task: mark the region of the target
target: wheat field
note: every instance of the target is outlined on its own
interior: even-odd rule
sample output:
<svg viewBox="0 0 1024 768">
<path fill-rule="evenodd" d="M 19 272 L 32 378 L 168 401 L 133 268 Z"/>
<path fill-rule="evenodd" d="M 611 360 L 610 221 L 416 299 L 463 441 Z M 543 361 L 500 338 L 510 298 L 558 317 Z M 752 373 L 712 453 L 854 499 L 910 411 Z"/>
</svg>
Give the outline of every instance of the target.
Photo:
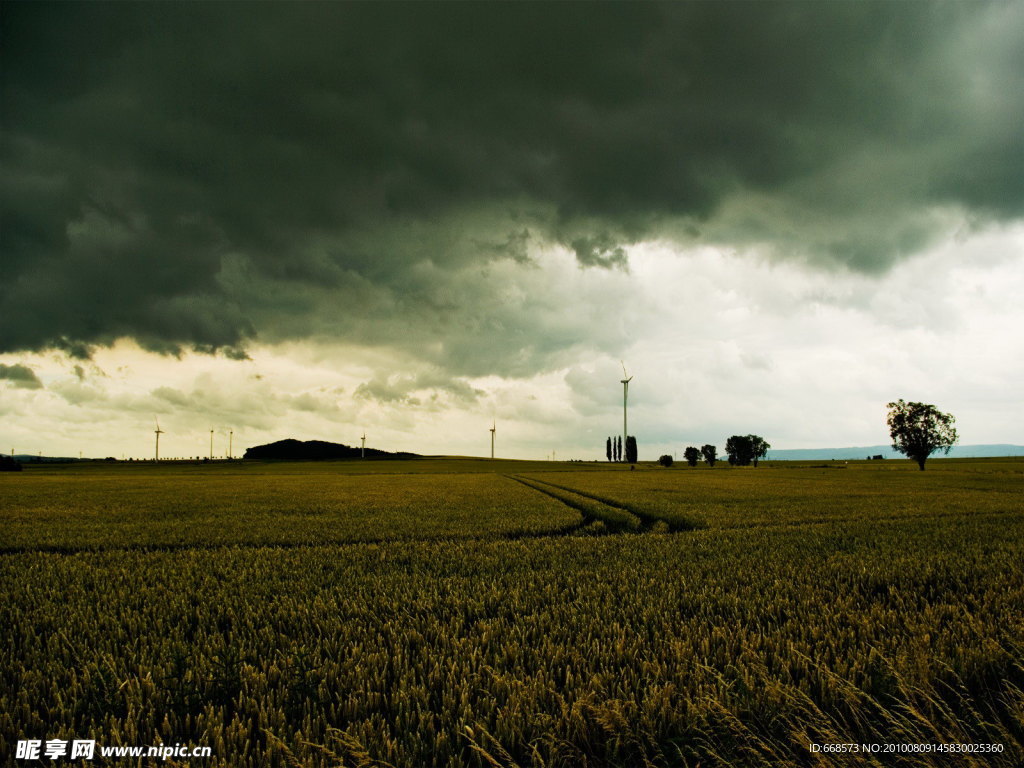
<svg viewBox="0 0 1024 768">
<path fill-rule="evenodd" d="M 94 738 L 106 744 L 196 743 L 213 748 L 204 766 L 946 766 L 1020 766 L 1024 759 L 1024 461 L 933 461 L 925 474 L 902 462 L 696 469 L 432 459 L 391 463 L 42 466 L 0 477 L 0 577 L 8 650 L 0 662 L 0 755 L 13 756 L 16 740 Z M 813 745 L 889 745 L 890 753 L 815 751 Z M 901 745 L 973 745 L 974 752 L 899 751 Z"/>
</svg>

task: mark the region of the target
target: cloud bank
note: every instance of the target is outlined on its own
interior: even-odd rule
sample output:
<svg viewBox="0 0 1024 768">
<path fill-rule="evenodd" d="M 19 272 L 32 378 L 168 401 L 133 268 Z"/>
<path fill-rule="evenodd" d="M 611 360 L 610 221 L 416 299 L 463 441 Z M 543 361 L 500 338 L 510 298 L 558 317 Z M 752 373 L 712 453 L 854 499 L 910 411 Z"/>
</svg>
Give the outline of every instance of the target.
<svg viewBox="0 0 1024 768">
<path fill-rule="evenodd" d="M 596 4 L 369 4 L 12 4 L 1 17 L 3 114 L 0 187 L 3 276 L 0 286 L 0 353 L 59 349 L 80 359 L 124 336 L 157 353 L 214 352 L 244 360 L 248 346 L 309 339 L 387 350 L 422 367 L 418 372 L 378 370 L 357 394 L 364 400 L 402 402 L 434 387 L 463 403 L 478 397 L 466 376 L 527 376 L 571 366 L 582 350 L 613 355 L 631 342 L 630 301 L 644 299 L 613 276 L 630 274 L 629 247 L 658 239 L 686 248 L 711 245 L 836 276 L 880 276 L 945 239 L 1020 220 L 1024 213 L 1024 48 L 1024 8 L 1010 3 L 863 3 Z M 555 248 L 573 254 L 579 275 L 552 269 L 540 255 Z M 751 351 L 747 365 L 770 366 L 769 357 Z"/>
</svg>

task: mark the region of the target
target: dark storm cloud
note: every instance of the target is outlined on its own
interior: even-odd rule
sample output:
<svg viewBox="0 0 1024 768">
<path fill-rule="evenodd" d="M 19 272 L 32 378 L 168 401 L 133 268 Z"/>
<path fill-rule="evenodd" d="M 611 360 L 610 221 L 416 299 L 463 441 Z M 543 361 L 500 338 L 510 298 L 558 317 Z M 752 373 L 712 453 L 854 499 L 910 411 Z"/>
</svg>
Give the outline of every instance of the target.
<svg viewBox="0 0 1024 768">
<path fill-rule="evenodd" d="M 615 267 L 626 268 L 627 258 L 624 248 L 604 232 L 599 235 L 594 237 L 581 237 L 572 241 L 571 246 L 580 264 L 584 266 Z"/>
<path fill-rule="evenodd" d="M 485 271 L 504 260 L 529 269 L 529 244 L 559 243 L 574 252 L 581 267 L 627 268 L 625 246 L 649 236 L 754 246 L 822 266 L 879 272 L 943 232 L 953 213 L 974 224 L 1024 215 L 1024 135 L 1018 128 L 1024 104 L 1024 12 L 1017 4 L 801 3 L 647 4 L 7 4 L 2 17 L 2 270 L 0 351 L 55 347 L 84 358 L 92 345 L 131 335 L 148 348 L 173 353 L 185 347 L 243 357 L 245 341 L 332 334 L 353 342 L 405 347 L 460 375 L 490 359 L 496 371 L 526 370 L 588 334 L 543 339 L 539 321 L 481 308 L 475 296 L 501 297 Z M 444 338 L 441 352 L 425 342 Z"/>
<path fill-rule="evenodd" d="M 9 381 L 14 387 L 29 389 L 41 389 L 43 385 L 33 370 L 26 366 L 19 364 L 10 365 L 0 364 L 0 380 L 4 380 Z"/>
</svg>

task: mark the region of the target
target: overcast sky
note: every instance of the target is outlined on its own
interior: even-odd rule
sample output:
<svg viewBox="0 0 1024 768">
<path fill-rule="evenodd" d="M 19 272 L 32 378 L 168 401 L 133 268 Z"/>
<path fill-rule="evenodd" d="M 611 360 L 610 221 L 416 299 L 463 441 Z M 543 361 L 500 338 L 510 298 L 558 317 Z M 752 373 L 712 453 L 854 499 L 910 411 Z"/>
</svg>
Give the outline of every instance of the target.
<svg viewBox="0 0 1024 768">
<path fill-rule="evenodd" d="M 930 402 L 955 415 L 963 443 L 1024 442 L 1024 130 L 1024 6 L 1018 3 L 424 3 L 4 4 L 1 24 L 2 140 L 0 152 L 0 452 L 152 456 L 154 419 L 159 416 L 164 456 L 205 454 L 214 428 L 220 455 L 233 429 L 235 450 L 281 438 L 322 439 L 394 450 L 484 455 L 496 419 L 498 454 L 513 457 L 599 458 L 607 435 L 622 432 L 622 359 L 630 372 L 630 425 L 643 459 L 753 431 L 779 449 L 887 443 L 885 403 L 898 398 Z"/>
</svg>

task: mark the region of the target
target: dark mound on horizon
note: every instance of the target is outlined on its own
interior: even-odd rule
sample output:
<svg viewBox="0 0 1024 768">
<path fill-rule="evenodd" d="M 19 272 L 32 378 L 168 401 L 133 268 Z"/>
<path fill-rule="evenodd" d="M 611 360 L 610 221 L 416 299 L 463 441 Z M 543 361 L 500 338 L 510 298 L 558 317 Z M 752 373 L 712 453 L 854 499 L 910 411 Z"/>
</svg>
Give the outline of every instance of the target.
<svg viewBox="0 0 1024 768">
<path fill-rule="evenodd" d="M 0 456 L 0 471 L 22 471 L 22 465 L 12 457 L 6 456 Z"/>
<path fill-rule="evenodd" d="M 323 441 L 301 441 L 293 439 L 284 439 L 276 442 L 247 449 L 244 455 L 244 459 L 301 461 L 346 459 L 361 458 L 361 448 Z M 420 458 L 419 454 L 407 453 L 394 453 L 368 448 L 365 451 L 365 458 L 378 460 L 383 459 L 395 460 Z"/>
</svg>

